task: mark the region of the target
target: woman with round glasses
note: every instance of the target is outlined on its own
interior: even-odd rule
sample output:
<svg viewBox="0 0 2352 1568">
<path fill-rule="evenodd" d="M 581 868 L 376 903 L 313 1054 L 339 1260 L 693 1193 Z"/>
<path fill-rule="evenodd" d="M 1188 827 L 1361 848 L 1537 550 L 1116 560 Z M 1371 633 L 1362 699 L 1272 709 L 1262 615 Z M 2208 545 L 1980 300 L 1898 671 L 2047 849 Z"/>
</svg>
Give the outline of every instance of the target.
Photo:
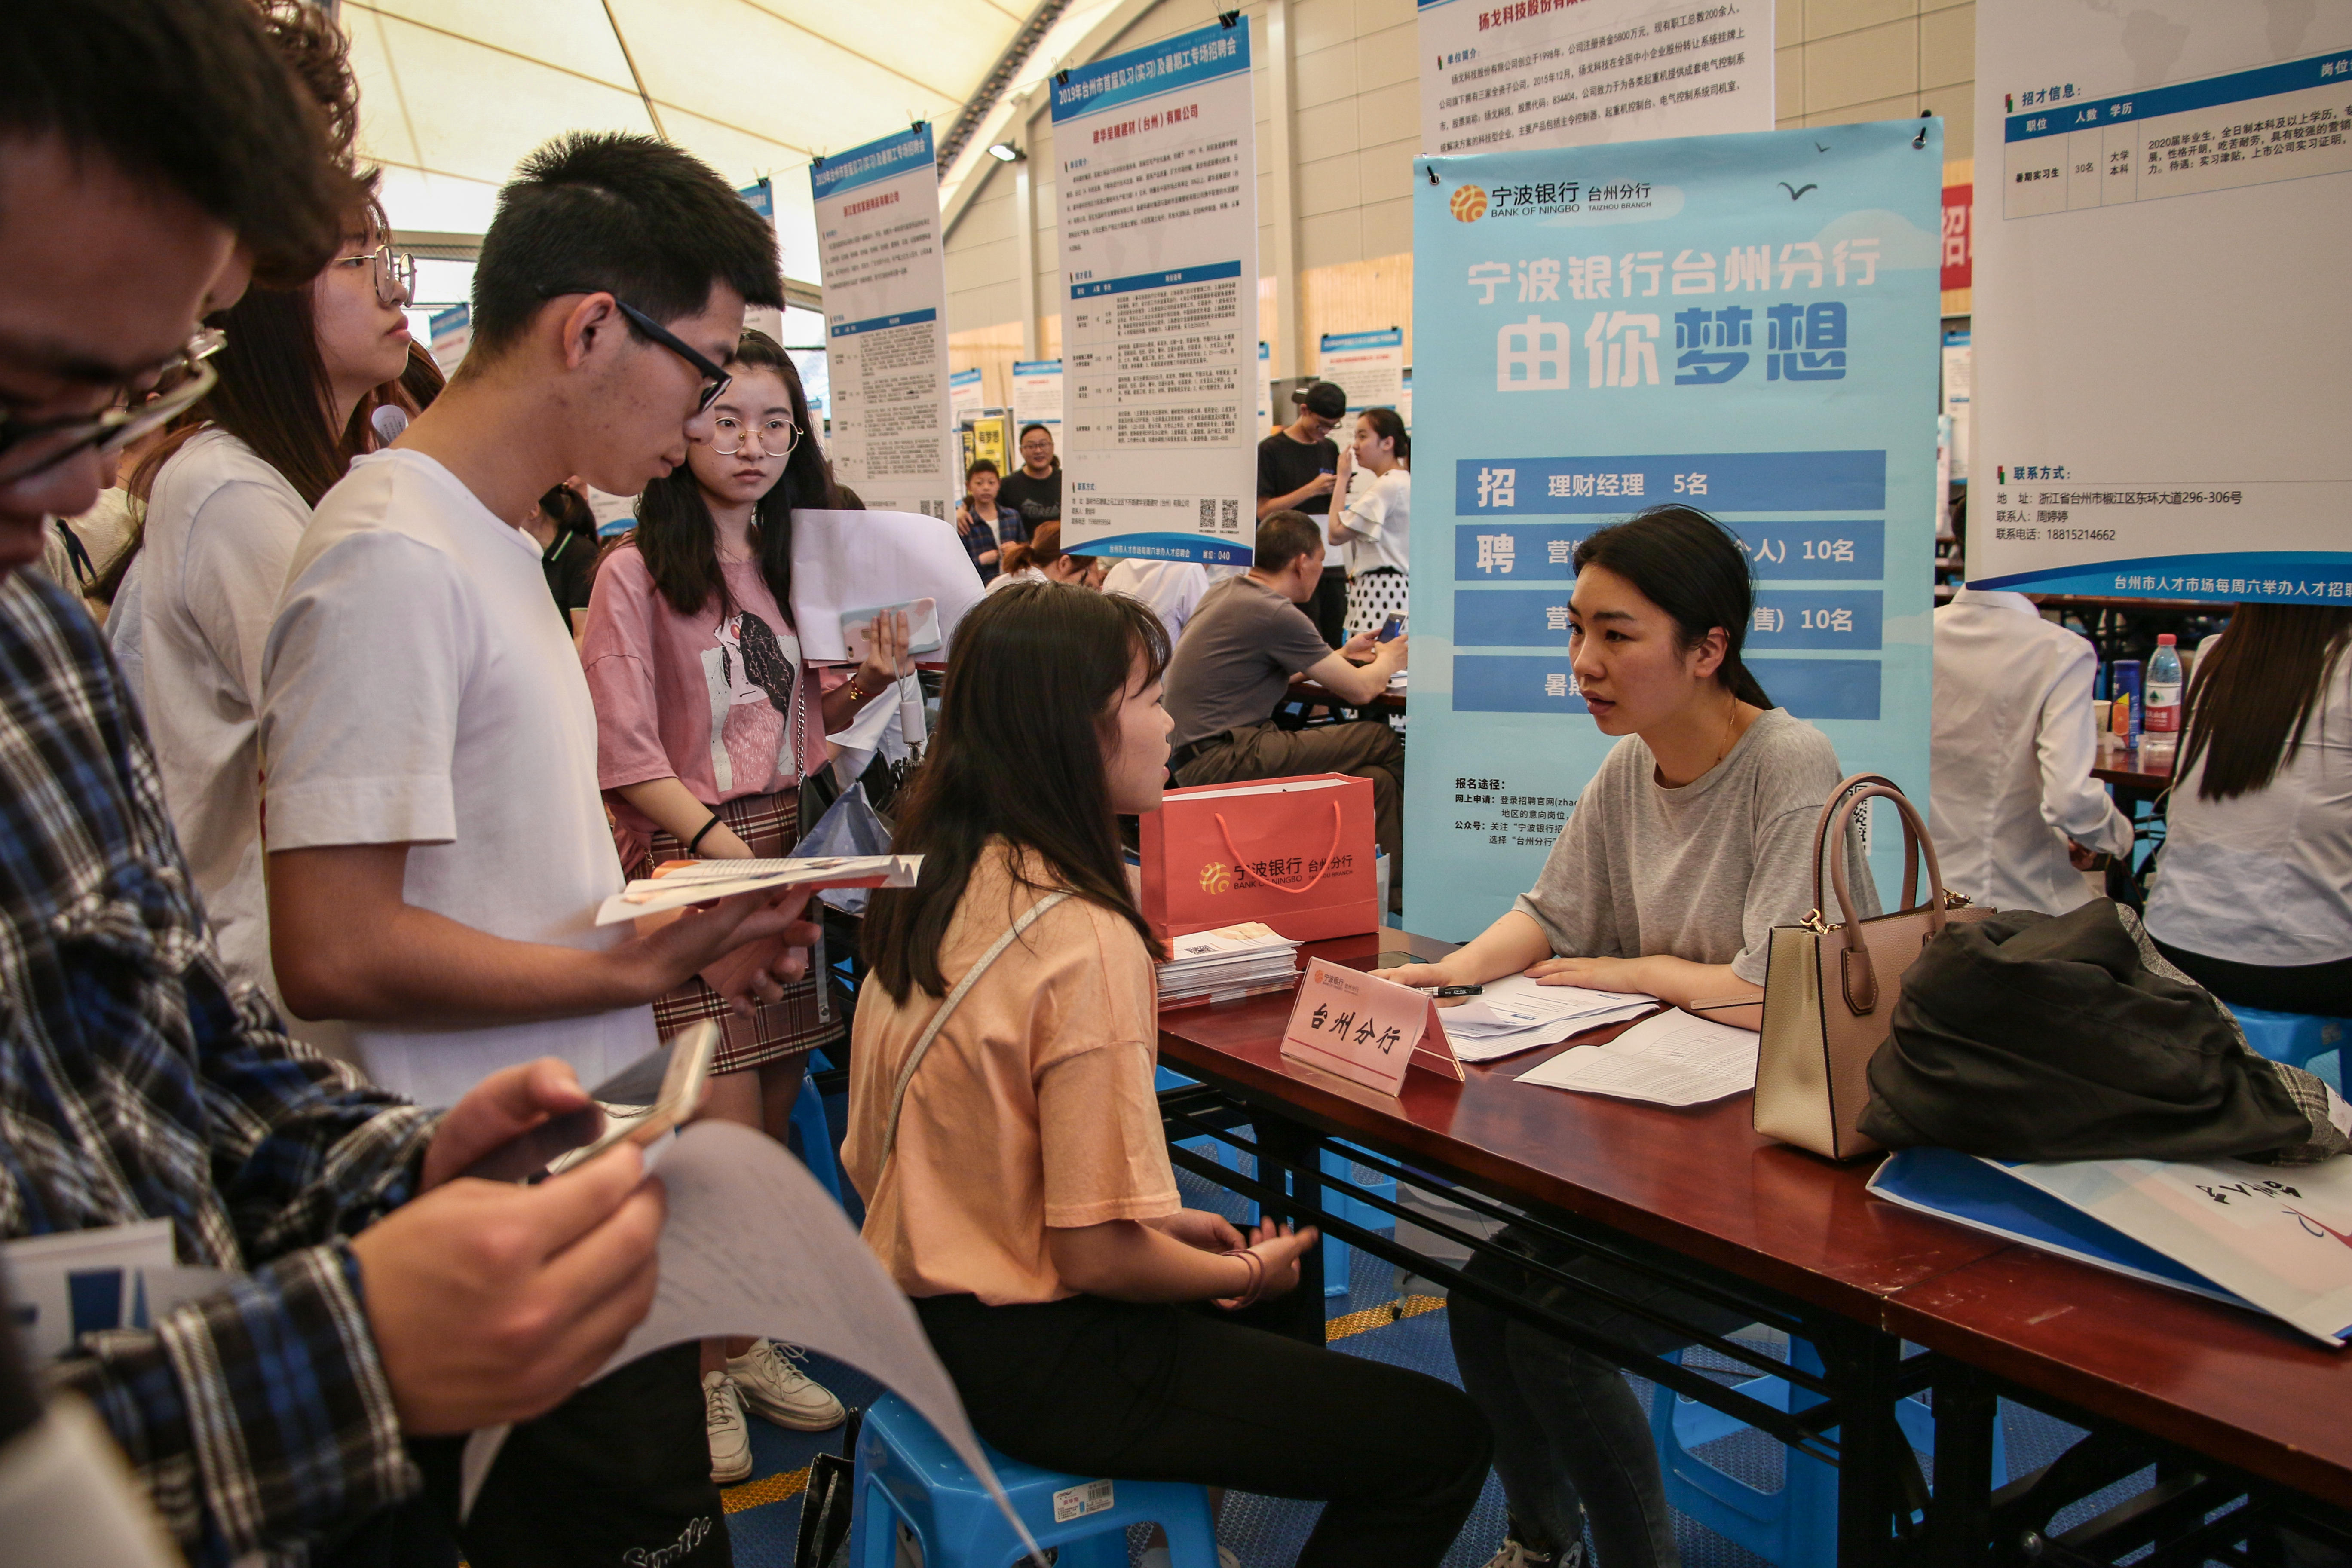
<svg viewBox="0 0 2352 1568">
<path fill-rule="evenodd" d="M 402 269 L 385 244 L 382 216 L 371 205 L 356 212 L 339 254 L 310 284 L 282 291 L 255 288 L 215 321 L 220 331 L 205 364 L 218 378 L 185 419 L 141 459 L 123 488 L 145 507 L 142 527 L 99 591 L 115 601 L 108 631 L 149 725 L 169 807 L 230 974 L 280 1000 L 272 967 L 260 837 L 257 717 L 261 658 L 289 563 L 316 504 L 344 475 L 360 448 L 347 436 L 356 408 L 407 368 L 410 342 Z"/>
<path fill-rule="evenodd" d="M 640 496 L 636 528 L 603 560 L 592 595 L 581 649 L 599 729 L 599 772 L 625 870 L 639 879 L 669 859 L 786 857 L 799 839 L 798 788 L 828 758 L 825 741 L 908 670 L 903 616 L 877 626 L 873 654 L 845 685 L 825 693 L 803 656 L 789 610 L 793 508 L 838 505 L 829 468 L 809 437 L 806 398 L 786 353 L 766 334 L 747 331 L 726 368 L 731 378 L 709 408 L 713 435 L 690 444 L 686 463 Z M 842 1038 L 845 1025 L 819 973 L 787 986 L 753 980 L 760 1004 L 736 1016 L 706 973 L 655 1003 L 658 1030 L 666 1038 L 697 1019 L 720 1020 L 726 1037 L 714 1065 L 709 1113 L 783 1136 L 810 1049 Z M 740 1481 L 751 1467 L 743 1406 L 796 1430 L 825 1430 L 845 1418 L 840 1403 L 798 1371 L 787 1348 L 746 1341 L 706 1344 L 704 1364 L 714 1479 Z M 752 947 L 729 971 L 762 970 L 776 954 Z"/>
</svg>

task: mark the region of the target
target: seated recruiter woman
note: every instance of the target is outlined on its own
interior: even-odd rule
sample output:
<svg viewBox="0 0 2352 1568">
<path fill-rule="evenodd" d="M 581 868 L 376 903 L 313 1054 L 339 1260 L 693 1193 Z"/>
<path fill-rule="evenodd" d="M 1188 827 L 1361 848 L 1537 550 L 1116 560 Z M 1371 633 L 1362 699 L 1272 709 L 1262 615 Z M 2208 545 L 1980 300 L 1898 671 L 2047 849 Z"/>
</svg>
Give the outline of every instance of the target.
<svg viewBox="0 0 2352 1568">
<path fill-rule="evenodd" d="M 1347 574 L 1347 632 L 1381 631 L 1390 618 L 1408 616 L 1407 573 L 1409 567 L 1410 439 L 1401 417 L 1393 408 L 1374 407 L 1359 416 L 1355 442 L 1340 452 L 1334 482 L 1335 497 L 1348 498 L 1353 470 L 1360 467 L 1374 478 L 1361 494 L 1333 505 L 1328 522 L 1328 543 L 1340 553 Z"/>
<path fill-rule="evenodd" d="M 1811 848 L 1820 812 L 1843 775 L 1832 743 L 1820 731 L 1773 706 L 1740 658 L 1753 605 L 1747 555 L 1734 535 L 1703 512 L 1670 505 L 1598 531 L 1578 546 L 1570 616 L 1574 678 L 1599 729 L 1621 739 L 1583 790 L 1533 889 L 1471 943 L 1440 961 L 1378 972 L 1409 985 L 1478 984 L 1523 972 L 1545 983 L 1641 993 L 1749 1028 L 1758 1026 L 1770 928 L 1801 921 L 1811 901 Z M 1678 1558 L 1646 1416 L 1612 1361 L 1559 1342 L 1459 1291 L 1449 1298 L 1449 1329 L 1464 1385 L 1493 1424 L 1511 1532 L 1490 1568 L 1523 1568 L 1576 1559 L 1588 1521 L 1605 1568 L 1673 1568 Z M 1746 1319 L 1522 1231 L 1506 1229 L 1501 1245 L 1626 1296 L 1648 1300 L 1706 1332 L 1737 1329 Z M 1591 1304 L 1590 1299 L 1483 1255 L 1470 1273 L 1653 1354 L 1688 1342 L 1667 1329 Z M 1858 854 L 1850 861 L 1857 900 L 1876 911 Z"/>
<path fill-rule="evenodd" d="M 1098 589 L 1110 566 L 1107 559 L 1065 553 L 1060 543 L 1060 523 L 1051 521 L 1035 530 L 1025 542 L 1007 543 L 1002 552 L 1002 574 L 988 584 L 991 592 L 1020 583 L 1044 582 Z"/>
<path fill-rule="evenodd" d="M 2168 809 L 2167 835 L 2147 910 L 2147 928 L 2168 959 L 2226 1003 L 2298 1014 L 2352 1017 L 2352 608 L 2245 602 L 2237 605 L 2219 643 L 2200 655 L 2189 689 L 2185 734 Z"/>
<path fill-rule="evenodd" d="M 966 479 L 966 496 L 959 506 L 954 521 L 962 543 L 985 584 L 999 575 L 1001 547 L 1027 538 L 1018 512 L 999 504 L 1000 472 L 992 459 L 981 458 L 968 466 Z"/>
<path fill-rule="evenodd" d="M 1216 1215 L 1181 1208 L 1155 1100 L 1155 942 L 1127 889 L 1115 818 L 1160 807 L 1171 722 L 1160 701 L 1166 635 L 1149 607 L 1128 598 L 1022 584 L 987 596 L 958 626 L 932 747 L 904 809 L 894 848 L 927 857 L 919 887 L 875 894 L 864 935 L 872 969 L 856 1007 L 845 1166 L 867 1205 L 863 1235 L 914 1303 L 981 1436 L 1017 1459 L 1088 1476 L 1192 1482 L 1328 1503 L 1297 1561 L 1305 1568 L 1401 1568 L 1440 1563 L 1484 1485 L 1489 1440 L 1468 1398 L 1434 1378 L 1244 1325 L 1241 1310 L 1297 1285 L 1298 1258 L 1316 1234 L 1267 1224 L 1245 1238 Z"/>
<path fill-rule="evenodd" d="M 793 508 L 826 505 L 833 489 L 824 459 L 804 435 L 809 411 L 785 351 L 761 332 L 746 331 L 727 364 L 732 380 L 709 411 L 712 434 L 689 443 L 685 464 L 645 489 L 634 533 L 614 547 L 596 574 L 581 648 L 598 724 L 599 780 L 613 817 L 621 862 L 630 878 L 645 878 L 666 860 L 786 857 L 799 839 L 799 784 L 829 761 L 825 740 L 906 672 L 904 616 L 883 617 L 873 655 L 843 687 L 822 692 L 790 616 Z M 821 973 L 783 982 L 756 970 L 782 953 L 755 946 L 656 1001 L 656 1024 L 666 1039 L 698 1019 L 719 1019 L 725 1034 L 713 1066 L 708 1113 L 783 1137 L 811 1049 L 838 1041 L 845 1026 Z M 748 1340 L 706 1343 L 703 1368 L 714 1480 L 740 1481 L 753 1463 L 743 1407 L 795 1430 L 825 1430 L 844 1420 L 843 1405 L 803 1374 L 791 1348 Z M 757 1006 L 730 1005 L 721 990 L 750 965 Z"/>
</svg>

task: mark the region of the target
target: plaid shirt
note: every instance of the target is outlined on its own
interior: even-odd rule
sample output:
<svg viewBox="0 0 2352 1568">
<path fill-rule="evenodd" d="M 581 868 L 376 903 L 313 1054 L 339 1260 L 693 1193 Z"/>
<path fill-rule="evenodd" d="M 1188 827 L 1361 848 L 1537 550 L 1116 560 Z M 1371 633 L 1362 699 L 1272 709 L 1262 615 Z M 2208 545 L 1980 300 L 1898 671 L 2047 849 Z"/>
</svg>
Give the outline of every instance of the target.
<svg viewBox="0 0 2352 1568">
<path fill-rule="evenodd" d="M 171 1218 L 180 1262 L 238 1271 L 231 1289 L 173 1310 L 149 1331 L 88 1335 L 64 1377 L 95 1404 L 193 1563 L 223 1564 L 247 1552 L 299 1556 L 304 1542 L 412 1492 L 417 1484 L 363 1313 L 357 1263 L 343 1239 L 410 1196 L 434 1120 L 288 1039 L 267 1003 L 247 986 L 232 994 L 178 847 L 149 746 L 96 629 L 68 592 L 21 571 L 0 582 L 0 1237 Z"/>
</svg>

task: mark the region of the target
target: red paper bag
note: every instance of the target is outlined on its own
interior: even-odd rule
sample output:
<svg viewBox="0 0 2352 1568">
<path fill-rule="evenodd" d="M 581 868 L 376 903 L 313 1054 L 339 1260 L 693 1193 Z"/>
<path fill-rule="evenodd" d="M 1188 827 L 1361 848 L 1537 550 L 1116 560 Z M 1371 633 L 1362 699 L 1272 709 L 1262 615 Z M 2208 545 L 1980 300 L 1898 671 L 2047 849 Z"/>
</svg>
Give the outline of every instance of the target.
<svg viewBox="0 0 2352 1568">
<path fill-rule="evenodd" d="M 1249 921 L 1261 921 L 1288 939 L 1312 941 L 1371 931 L 1378 928 L 1373 797 L 1371 782 L 1339 774 L 1314 774 L 1171 789 L 1160 810 L 1139 818 L 1143 913 L 1159 936 L 1165 938 Z"/>
</svg>

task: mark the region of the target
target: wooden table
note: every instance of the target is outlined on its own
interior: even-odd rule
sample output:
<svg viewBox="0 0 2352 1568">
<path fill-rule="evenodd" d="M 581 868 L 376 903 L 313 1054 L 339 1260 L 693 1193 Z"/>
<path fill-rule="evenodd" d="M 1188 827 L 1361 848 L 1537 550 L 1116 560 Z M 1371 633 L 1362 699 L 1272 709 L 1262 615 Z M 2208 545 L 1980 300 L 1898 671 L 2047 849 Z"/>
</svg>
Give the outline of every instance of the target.
<svg viewBox="0 0 2352 1568">
<path fill-rule="evenodd" d="M 1368 701 L 1361 703 L 1350 702 L 1314 680 L 1293 679 L 1285 697 L 1285 701 L 1299 701 L 1353 712 L 1404 713 L 1407 708 L 1406 692 L 1393 689 L 1385 689 Z"/>
<path fill-rule="evenodd" d="M 2125 789 L 2153 795 L 2169 786 L 2172 779 L 2175 757 L 2169 754 L 2143 757 L 2139 747 L 2101 749 L 2090 772 L 2092 777 Z"/>
<path fill-rule="evenodd" d="M 1701 1276 L 1731 1277 L 1787 1305 L 1832 1363 L 1842 1426 L 1841 1564 L 1924 1555 L 1956 1564 L 2007 1559 L 2060 1508 L 2158 1461 L 2171 1466 L 2146 1517 L 2106 1525 L 2094 1542 L 2046 1542 L 2045 1563 L 2072 1568 L 2128 1553 L 2157 1520 L 2188 1534 L 2182 1563 L 2202 1562 L 2205 1513 L 2246 1499 L 2242 1520 L 2293 1516 L 2296 1529 L 2352 1543 L 2352 1525 L 2328 1515 L 2311 1524 L 2309 1498 L 2352 1509 L 2352 1353 L 2332 1353 L 2258 1316 L 2112 1274 L 1871 1198 L 1864 1189 L 1875 1161 L 1837 1164 L 1759 1137 L 1747 1097 L 1680 1110 L 1517 1085 L 1516 1079 L 1567 1045 L 1465 1068 L 1465 1082 L 1414 1068 L 1393 1099 L 1281 1060 L 1278 1048 L 1291 998 L 1281 994 L 1162 1015 L 1160 1059 L 1208 1087 L 1171 1096 L 1220 1094 L 1244 1110 L 1270 1152 L 1313 1179 L 1315 1141 L 1339 1139 L 1594 1237 L 1623 1236 L 1688 1259 Z M 2063 1462 L 1997 1492 L 1989 1470 L 1998 1396 L 2016 1397 L 2094 1430 Z M 1898 1541 L 1909 1513 L 1882 1460 L 1900 1445 L 1892 1401 L 1924 1385 L 1934 1390 L 1937 1489 L 1922 1539 Z M 1448 944 L 1387 931 L 1307 946 L 1302 953 L 1367 969 L 1447 952 Z M 1433 1278 L 1447 1276 L 1360 1229 L 1341 1238 Z M 1320 1248 L 1298 1293 L 1320 1306 Z M 1928 1351 L 1896 1364 L 1904 1340 Z M 2154 1568 L 2172 1568 L 2160 1542 Z"/>
</svg>

